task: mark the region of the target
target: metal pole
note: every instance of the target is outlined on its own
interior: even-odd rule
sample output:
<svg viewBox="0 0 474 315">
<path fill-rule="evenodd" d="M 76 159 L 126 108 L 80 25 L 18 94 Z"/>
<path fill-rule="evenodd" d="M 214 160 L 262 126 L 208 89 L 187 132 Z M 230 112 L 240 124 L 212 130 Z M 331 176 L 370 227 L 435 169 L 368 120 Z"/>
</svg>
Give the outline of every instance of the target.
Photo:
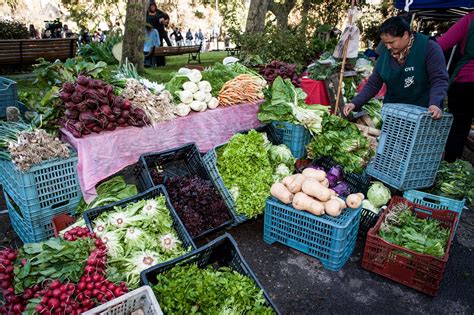
<svg viewBox="0 0 474 315">
<path fill-rule="evenodd" d="M 215 7 L 216 11 L 216 35 L 215 33 L 216 39 L 216 47 L 217 51 L 219 50 L 218 35 L 217 31 L 218 27 L 219 19 L 218 0 L 216 0 L 216 9 Z"/>
</svg>

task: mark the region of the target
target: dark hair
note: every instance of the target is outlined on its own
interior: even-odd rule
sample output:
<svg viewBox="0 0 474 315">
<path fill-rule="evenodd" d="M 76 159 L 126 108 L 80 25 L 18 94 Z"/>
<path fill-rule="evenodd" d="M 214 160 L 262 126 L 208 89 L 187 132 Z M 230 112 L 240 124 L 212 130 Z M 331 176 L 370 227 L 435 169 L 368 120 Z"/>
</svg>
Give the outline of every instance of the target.
<svg viewBox="0 0 474 315">
<path fill-rule="evenodd" d="M 168 14 L 167 13 L 163 13 L 162 16 L 163 19 L 165 20 L 169 20 L 170 19 Z"/>
<path fill-rule="evenodd" d="M 383 22 L 381 26 L 379 31 L 379 35 L 386 34 L 396 37 L 402 37 L 406 31 L 410 35 L 412 34 L 409 23 L 403 16 L 395 16 L 397 17 L 392 17 Z"/>
</svg>

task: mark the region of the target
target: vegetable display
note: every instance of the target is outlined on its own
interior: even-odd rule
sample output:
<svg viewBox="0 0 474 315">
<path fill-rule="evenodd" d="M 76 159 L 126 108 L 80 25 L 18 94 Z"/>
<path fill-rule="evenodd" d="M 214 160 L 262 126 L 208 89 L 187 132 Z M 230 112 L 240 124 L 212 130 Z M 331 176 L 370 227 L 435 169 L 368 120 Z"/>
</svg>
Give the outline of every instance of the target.
<svg viewBox="0 0 474 315">
<path fill-rule="evenodd" d="M 65 113 L 63 120 L 63 124 L 66 129 L 72 133 L 74 137 L 79 137 L 93 133 L 99 133 L 105 130 L 112 131 L 119 127 L 133 126 L 142 127 L 150 123 L 148 118 L 143 110 L 139 108 L 133 108 L 131 102 L 120 97 L 115 96 L 113 92 L 113 87 L 100 80 L 91 79 L 84 76 L 79 76 L 75 84 L 67 83 L 63 85 L 60 97 L 64 103 Z"/>
<path fill-rule="evenodd" d="M 34 314 L 79 314 L 122 295 L 128 291 L 124 283 L 116 284 L 106 279 L 104 273 L 106 262 L 106 254 L 103 242 L 85 228 L 76 227 L 65 233 L 64 238 L 53 238 L 45 242 L 40 243 L 26 244 L 18 251 L 6 248 L 0 252 L 0 260 L 1 264 L 0 273 L 0 292 L 4 298 L 3 303 L 0 307 L 0 314 Z"/>
<path fill-rule="evenodd" d="M 241 74 L 226 82 L 223 86 L 219 92 L 218 100 L 220 105 L 224 106 L 228 106 L 241 104 L 248 103 L 253 103 L 258 101 L 264 99 L 263 90 L 266 86 L 266 82 L 258 77 L 251 75 L 245 74 Z"/>
<path fill-rule="evenodd" d="M 263 213 L 265 203 L 270 187 L 274 181 L 273 176 L 274 170 L 268 155 L 264 137 L 255 130 L 251 130 L 248 134 L 235 134 L 225 146 L 217 150 L 217 167 L 226 187 L 231 194 L 235 202 L 235 208 L 237 213 L 245 215 L 250 218 L 256 217 L 259 214 Z"/>
<path fill-rule="evenodd" d="M 258 118 L 262 123 L 270 123 L 274 121 L 283 121 L 302 125 L 310 131 L 314 135 L 321 133 L 323 116 L 328 112 L 328 107 L 319 105 L 315 105 L 307 106 L 304 101 L 307 95 L 299 88 L 295 88 L 289 79 L 284 80 L 280 77 L 277 77 L 273 83 L 271 90 L 271 99 L 264 102 L 260 107 Z"/>
<path fill-rule="evenodd" d="M 374 152 L 370 147 L 370 142 L 359 130 L 356 125 L 334 115 L 328 115 L 323 117 L 322 128 L 322 132 L 313 138 L 307 146 L 307 150 L 308 158 L 313 159 L 324 157 L 330 157 L 338 164 L 342 166 L 345 172 L 352 173 L 361 173 Z"/>
<path fill-rule="evenodd" d="M 196 175 L 191 176 L 179 176 L 168 179 L 165 184 L 171 202 L 187 230 L 193 238 L 211 229 L 218 227 L 227 221 L 231 219 L 226 204 L 221 196 L 210 180 L 205 180 Z"/>
<path fill-rule="evenodd" d="M 154 94 L 138 81 L 134 79 L 128 79 L 125 88 L 122 92 L 121 97 L 126 98 L 125 102 L 131 102 L 133 112 L 134 108 L 140 108 L 153 123 L 158 123 L 170 120 L 174 118 L 172 98 L 168 91 L 163 91 L 158 94 Z"/>
<path fill-rule="evenodd" d="M 132 184 L 127 184 L 123 176 L 115 176 L 109 180 L 102 183 L 96 189 L 97 195 L 90 204 L 87 204 L 83 198 L 81 200 L 76 210 L 76 214 L 80 215 L 87 210 L 103 206 L 131 197 L 135 196 L 138 192 L 136 186 Z"/>
<path fill-rule="evenodd" d="M 438 170 L 435 181 L 434 186 L 428 190 L 430 193 L 458 200 L 466 199 L 466 205 L 473 206 L 474 204 L 474 169 L 469 162 L 462 160 L 457 160 L 451 164 L 445 161 L 442 161 Z"/>
<path fill-rule="evenodd" d="M 195 264 L 183 266 L 177 266 L 168 271 L 157 275 L 157 283 L 153 286 L 153 290 L 164 312 L 168 314 L 186 314 L 190 313 L 207 314 L 274 314 L 273 310 L 267 306 L 262 290 L 256 286 L 252 279 L 226 267 L 215 269 L 211 266 L 204 268 L 200 268 Z"/>
<path fill-rule="evenodd" d="M 113 211 L 101 213 L 93 222 L 94 232 L 105 242 L 108 258 L 107 277 L 114 281 L 125 281 L 130 288 L 138 288 L 140 272 L 154 265 L 182 255 L 187 251 L 182 246 L 173 227 L 173 221 L 166 204 L 166 197 L 160 196 L 149 200 L 142 200 L 128 204 L 125 208 L 116 207 Z"/>
<path fill-rule="evenodd" d="M 261 69 L 260 73 L 264 78 L 267 82 L 270 87 L 276 78 L 280 77 L 283 79 L 289 79 L 294 86 L 299 87 L 301 82 L 297 70 L 298 64 L 291 64 L 279 61 L 274 60 Z"/>
<path fill-rule="evenodd" d="M 296 209 L 306 211 L 312 214 L 319 216 L 326 214 L 335 217 L 339 216 L 346 207 L 353 208 L 359 208 L 364 198 L 363 194 L 360 193 L 348 195 L 346 201 L 342 200 L 334 190 L 329 188 L 328 176 L 334 174 L 335 167 L 332 173 L 327 174 L 322 170 L 309 167 L 303 170 L 302 174 L 291 175 L 286 177 L 280 182 L 274 183 L 270 190 L 271 195 L 286 204 L 291 204 Z M 338 171 L 341 177 L 342 179 L 342 171 Z"/>
<path fill-rule="evenodd" d="M 440 258 L 444 256 L 447 243 L 449 240 L 450 230 L 442 227 L 439 222 L 435 220 L 421 219 L 416 216 L 409 205 L 401 201 L 390 208 L 380 228 L 379 235 L 384 239 L 389 242 L 419 253 L 431 255 Z"/>
</svg>

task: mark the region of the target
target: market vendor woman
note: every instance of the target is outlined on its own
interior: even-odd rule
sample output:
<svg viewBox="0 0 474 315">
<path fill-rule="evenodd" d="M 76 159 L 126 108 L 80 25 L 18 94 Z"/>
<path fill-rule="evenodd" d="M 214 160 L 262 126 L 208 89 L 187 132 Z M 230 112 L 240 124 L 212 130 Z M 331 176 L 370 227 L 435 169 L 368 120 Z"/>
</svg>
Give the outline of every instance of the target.
<svg viewBox="0 0 474 315">
<path fill-rule="evenodd" d="M 438 44 L 420 33 L 412 33 L 409 25 L 403 17 L 399 16 L 387 19 L 381 26 L 379 33 L 384 46 L 381 51 L 373 72 L 364 88 L 350 103 L 346 104 L 343 111 L 346 116 L 354 109 L 358 110 L 372 98 L 380 89 L 385 82 L 387 88 L 387 92 L 384 98 L 384 103 L 403 103 L 426 107 L 434 119 L 440 119 L 442 112 L 443 104 L 448 88 L 448 75 L 445 64 L 445 60 L 442 50 Z"/>
</svg>

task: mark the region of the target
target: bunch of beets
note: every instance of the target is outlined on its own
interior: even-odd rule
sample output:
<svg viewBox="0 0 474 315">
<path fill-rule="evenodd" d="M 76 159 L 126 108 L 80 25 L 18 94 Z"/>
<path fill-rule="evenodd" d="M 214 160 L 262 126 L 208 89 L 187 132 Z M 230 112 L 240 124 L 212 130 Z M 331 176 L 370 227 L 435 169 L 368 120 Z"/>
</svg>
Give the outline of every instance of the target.
<svg viewBox="0 0 474 315">
<path fill-rule="evenodd" d="M 77 138 L 93 133 L 99 133 L 105 130 L 112 131 L 119 127 L 124 127 L 131 126 L 142 127 L 151 123 L 142 109 L 133 107 L 130 101 L 114 94 L 112 85 L 107 84 L 103 81 L 79 75 L 74 84 L 67 82 L 63 84 L 61 92 L 59 96 L 62 101 L 65 109 L 65 113 L 62 122 L 63 126 Z"/>
<path fill-rule="evenodd" d="M 267 82 L 270 87 L 274 81 L 279 75 L 283 79 L 290 79 L 293 85 L 300 88 L 301 81 L 300 77 L 296 70 L 297 70 L 297 64 L 291 64 L 279 61 L 272 61 L 259 71 L 264 78 Z"/>
<path fill-rule="evenodd" d="M 65 233 L 64 239 L 70 241 L 88 237 L 95 239 L 96 248 L 91 253 L 88 258 L 84 273 L 77 284 L 70 282 L 62 283 L 58 280 L 45 281 L 30 288 L 25 289 L 22 294 L 15 294 L 13 284 L 14 270 L 14 264 L 17 259 L 17 251 L 8 248 L 0 251 L 0 292 L 4 298 L 5 304 L 0 306 L 0 314 L 15 315 L 19 315 L 26 310 L 28 303 L 35 303 L 34 308 L 36 313 L 44 315 L 69 314 L 74 315 L 78 315 L 99 305 L 125 294 L 128 290 L 123 282 L 118 285 L 111 282 L 105 278 L 106 247 L 100 238 L 96 237 L 95 233 L 90 233 L 87 228 L 77 227 Z M 19 263 L 26 265 L 25 260 Z"/>
</svg>

